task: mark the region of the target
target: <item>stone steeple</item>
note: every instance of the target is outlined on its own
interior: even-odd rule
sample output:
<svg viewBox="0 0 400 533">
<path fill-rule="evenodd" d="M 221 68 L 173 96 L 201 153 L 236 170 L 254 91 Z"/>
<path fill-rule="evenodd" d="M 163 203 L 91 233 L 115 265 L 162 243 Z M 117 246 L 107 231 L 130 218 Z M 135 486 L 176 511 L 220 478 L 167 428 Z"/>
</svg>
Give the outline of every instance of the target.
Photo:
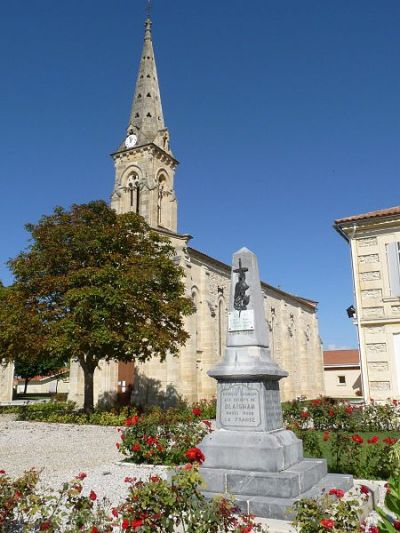
<svg viewBox="0 0 400 533">
<path fill-rule="evenodd" d="M 169 133 L 164 122 L 151 30 L 152 22 L 148 17 L 145 22 L 144 42 L 126 137 L 117 150 L 112 156 L 114 160 L 116 172 L 114 188 L 111 199 L 111 206 L 119 213 L 133 211 L 141 215 L 152 228 L 177 232 L 177 205 L 174 187 L 174 173 L 178 162 L 173 156 L 169 143 Z"/>
<path fill-rule="evenodd" d="M 159 140 L 164 140 L 158 138 L 162 132 L 167 133 L 164 122 L 158 79 L 154 53 L 152 41 L 151 28 L 152 23 L 150 19 L 146 19 L 145 24 L 145 32 L 143 49 L 136 84 L 127 133 L 134 132 L 138 136 L 137 144 L 140 145 Z M 166 148 L 162 142 L 162 149 Z"/>
</svg>

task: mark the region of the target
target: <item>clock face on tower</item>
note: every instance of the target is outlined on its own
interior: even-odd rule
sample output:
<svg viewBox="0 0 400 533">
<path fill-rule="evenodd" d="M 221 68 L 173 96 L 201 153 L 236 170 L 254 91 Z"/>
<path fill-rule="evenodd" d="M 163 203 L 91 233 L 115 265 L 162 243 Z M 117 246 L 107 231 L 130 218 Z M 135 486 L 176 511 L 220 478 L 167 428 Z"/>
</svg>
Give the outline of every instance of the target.
<svg viewBox="0 0 400 533">
<path fill-rule="evenodd" d="M 125 145 L 127 148 L 131 148 L 135 146 L 137 142 L 137 136 L 133 133 L 132 133 L 127 136 L 125 141 Z"/>
</svg>

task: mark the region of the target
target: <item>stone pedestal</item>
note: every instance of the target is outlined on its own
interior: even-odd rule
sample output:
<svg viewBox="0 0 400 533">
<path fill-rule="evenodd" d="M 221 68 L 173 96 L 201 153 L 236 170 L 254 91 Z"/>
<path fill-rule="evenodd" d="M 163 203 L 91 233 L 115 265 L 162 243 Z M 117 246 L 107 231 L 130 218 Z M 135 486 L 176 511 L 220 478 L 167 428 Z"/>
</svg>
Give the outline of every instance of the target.
<svg viewBox="0 0 400 533">
<path fill-rule="evenodd" d="M 315 496 L 325 489 L 338 488 L 349 490 L 353 484 L 351 476 L 328 475 L 325 459 L 304 459 L 302 442 L 291 431 L 284 429 L 280 399 L 279 380 L 288 375 L 271 360 L 256 256 L 246 249 L 242 249 L 234 255 L 233 261 L 229 323 L 226 348 L 223 361 L 209 371 L 209 375 L 217 380 L 217 430 L 205 437 L 199 446 L 205 455 L 205 460 L 200 472 L 206 483 L 205 495 L 209 497 L 229 493 L 235 496 L 238 505 L 244 512 L 261 517 L 289 519 L 290 509 L 296 499 Z"/>
</svg>

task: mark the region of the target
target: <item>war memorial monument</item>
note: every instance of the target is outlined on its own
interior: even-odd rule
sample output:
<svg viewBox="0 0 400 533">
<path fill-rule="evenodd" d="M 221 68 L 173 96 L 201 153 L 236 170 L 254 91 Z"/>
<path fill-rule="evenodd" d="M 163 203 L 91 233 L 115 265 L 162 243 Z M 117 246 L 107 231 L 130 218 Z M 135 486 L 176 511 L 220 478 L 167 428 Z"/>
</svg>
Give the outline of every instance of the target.
<svg viewBox="0 0 400 533">
<path fill-rule="evenodd" d="M 200 446 L 206 458 L 200 471 L 206 483 L 205 496 L 229 493 L 234 495 L 238 505 L 243 511 L 261 517 L 286 519 L 296 499 L 319 495 L 324 489 L 337 488 L 348 490 L 353 486 L 352 475 L 328 474 L 326 459 L 304 459 L 302 441 L 291 431 L 284 428 L 280 397 L 279 380 L 289 375 L 271 359 L 263 298 L 256 255 L 245 247 L 234 254 L 233 261 L 226 347 L 223 360 L 207 373 L 217 381 L 217 430 L 204 438 Z"/>
</svg>

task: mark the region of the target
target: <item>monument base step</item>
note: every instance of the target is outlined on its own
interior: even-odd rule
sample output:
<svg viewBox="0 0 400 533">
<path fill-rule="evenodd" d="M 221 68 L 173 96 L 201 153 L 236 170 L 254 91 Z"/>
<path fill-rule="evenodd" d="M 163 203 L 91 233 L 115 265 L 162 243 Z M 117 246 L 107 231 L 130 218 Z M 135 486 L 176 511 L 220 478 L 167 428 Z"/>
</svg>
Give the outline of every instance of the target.
<svg viewBox="0 0 400 533">
<path fill-rule="evenodd" d="M 200 473 L 205 483 L 207 491 L 216 493 L 221 492 L 231 493 L 237 495 L 244 494 L 257 496 L 261 495 L 271 497 L 288 498 L 295 497 L 311 488 L 323 478 L 327 473 L 327 467 L 326 460 L 322 459 L 305 459 L 281 472 L 248 471 L 228 469 L 219 469 L 204 467 L 200 468 Z"/>
<path fill-rule="evenodd" d="M 333 488 L 338 488 L 348 492 L 353 486 L 353 480 L 352 476 L 343 474 L 328 474 L 312 487 L 296 496 L 291 498 L 268 496 L 265 495 L 237 494 L 230 492 L 235 498 L 235 504 L 240 508 L 243 513 L 250 514 L 264 518 L 271 518 L 281 520 L 291 520 L 295 514 L 293 508 L 294 502 L 303 498 L 313 498 L 321 496 L 326 492 Z M 226 495 L 227 491 L 216 492 L 208 491 L 203 492 L 206 498 L 211 498 L 217 496 Z"/>
</svg>

